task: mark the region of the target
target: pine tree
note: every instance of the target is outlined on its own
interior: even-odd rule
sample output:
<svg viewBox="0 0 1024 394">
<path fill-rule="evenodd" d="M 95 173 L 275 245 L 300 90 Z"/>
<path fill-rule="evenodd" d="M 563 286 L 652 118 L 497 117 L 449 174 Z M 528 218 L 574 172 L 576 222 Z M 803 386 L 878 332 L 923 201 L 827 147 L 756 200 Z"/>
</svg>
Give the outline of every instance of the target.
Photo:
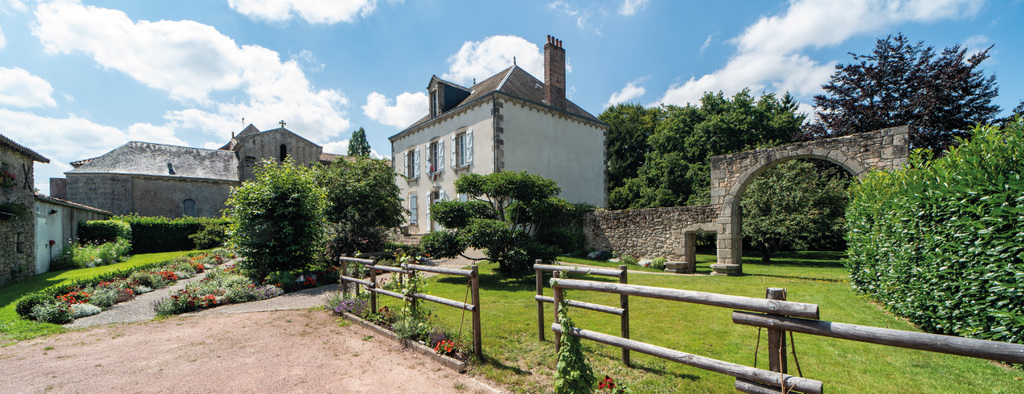
<svg viewBox="0 0 1024 394">
<path fill-rule="evenodd" d="M 361 126 L 358 130 L 354 131 L 349 142 L 348 151 L 348 156 L 357 156 L 366 157 L 370 156 L 371 149 L 369 144 L 366 139 L 365 131 Z"/>
</svg>

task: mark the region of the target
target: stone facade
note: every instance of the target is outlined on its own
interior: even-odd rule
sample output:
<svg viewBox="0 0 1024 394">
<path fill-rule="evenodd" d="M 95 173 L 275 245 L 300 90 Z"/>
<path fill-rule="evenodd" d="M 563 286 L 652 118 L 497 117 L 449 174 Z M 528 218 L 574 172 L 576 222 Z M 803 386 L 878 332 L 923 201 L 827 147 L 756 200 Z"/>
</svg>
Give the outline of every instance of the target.
<svg viewBox="0 0 1024 394">
<path fill-rule="evenodd" d="M 35 274 L 35 230 L 36 219 L 34 213 L 34 161 L 49 163 L 48 159 L 18 144 L 0 134 L 0 168 L 6 173 L 0 173 L 4 177 L 0 184 L 0 205 L 0 286 L 13 281 Z M 12 208 L 21 211 L 21 215 L 14 215 Z M 5 174 L 14 174 L 13 181 Z"/>
<path fill-rule="evenodd" d="M 687 214 L 677 213 L 670 208 L 660 208 L 668 211 L 644 210 L 632 210 L 596 213 L 588 217 L 587 247 L 602 249 L 611 249 L 646 256 L 680 257 L 684 266 L 694 266 L 694 236 L 699 233 L 717 233 L 717 264 L 712 264 L 713 274 L 733 275 L 742 273 L 741 259 L 742 253 L 741 217 L 739 203 L 747 186 L 764 171 L 781 162 L 798 159 L 821 159 L 837 164 L 855 176 L 861 176 L 871 170 L 895 170 L 906 164 L 909 152 L 909 127 L 904 126 L 821 140 L 803 142 L 712 157 L 710 161 L 711 173 L 711 205 L 695 207 L 677 207 Z M 667 219 L 657 220 L 657 214 L 669 215 Z M 692 222 L 690 217 L 708 220 Z M 690 214 L 691 210 L 702 214 Z"/>
</svg>

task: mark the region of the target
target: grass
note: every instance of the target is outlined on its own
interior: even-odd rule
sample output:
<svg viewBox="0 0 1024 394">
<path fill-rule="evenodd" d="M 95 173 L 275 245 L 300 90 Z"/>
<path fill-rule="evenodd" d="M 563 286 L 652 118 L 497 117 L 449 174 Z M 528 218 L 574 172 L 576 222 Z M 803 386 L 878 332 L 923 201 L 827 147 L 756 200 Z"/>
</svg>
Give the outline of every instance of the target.
<svg viewBox="0 0 1024 394">
<path fill-rule="evenodd" d="M 123 263 L 89 268 L 58 271 L 32 276 L 17 282 L 10 283 L 0 288 L 0 343 L 6 345 L 19 340 L 23 340 L 66 331 L 59 325 L 44 323 L 21 319 L 15 311 L 15 303 L 23 295 L 43 289 L 47 287 L 71 282 L 75 280 L 91 278 L 106 273 L 172 259 L 195 251 L 155 253 L 135 255 Z"/>
<path fill-rule="evenodd" d="M 798 358 L 805 377 L 823 381 L 828 392 L 1020 392 L 1024 372 L 983 360 L 794 333 Z M 649 275 L 630 275 L 630 284 L 673 288 L 763 298 L 767 287 L 787 287 L 789 301 L 819 304 L 822 320 L 914 331 L 920 331 L 901 319 L 892 316 L 851 290 L 841 253 L 817 252 L 780 253 L 771 264 L 761 264 L 759 256 L 744 256 L 744 276 L 733 277 Z M 546 341 L 538 342 L 534 278 L 501 279 L 492 263 L 480 263 L 484 361 L 474 370 L 519 392 L 552 392 L 555 360 L 552 332 L 545 328 Z M 631 296 L 631 339 L 748 366 L 752 365 L 759 329 L 731 323 L 731 310 Z M 632 368 L 620 363 L 621 349 L 584 341 L 590 363 L 601 378 L 606 374 L 637 392 L 734 392 L 734 378 L 635 353 Z M 463 277 L 430 277 L 424 293 L 461 301 L 465 298 L 467 285 Z M 617 317 L 584 310 L 570 311 L 579 328 L 613 334 L 620 332 Z M 456 332 L 462 327 L 464 341 L 471 342 L 470 316 L 452 308 L 430 305 L 435 318 Z M 571 299 L 617 306 L 618 295 L 573 291 L 567 295 Z M 762 333 L 758 367 L 767 369 L 766 334 Z M 714 256 L 698 255 L 698 272 L 707 273 Z M 545 305 L 545 323 L 550 326 L 552 314 L 551 305 Z M 379 303 L 395 305 L 399 301 L 380 296 Z M 790 355 L 790 373 L 797 373 Z"/>
</svg>

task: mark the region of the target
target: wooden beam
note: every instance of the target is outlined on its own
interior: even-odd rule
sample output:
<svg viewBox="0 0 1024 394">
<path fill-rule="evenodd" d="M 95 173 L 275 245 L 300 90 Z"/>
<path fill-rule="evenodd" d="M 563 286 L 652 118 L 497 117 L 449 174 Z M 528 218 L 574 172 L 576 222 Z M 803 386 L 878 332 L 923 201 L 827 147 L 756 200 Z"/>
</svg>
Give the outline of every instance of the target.
<svg viewBox="0 0 1024 394">
<path fill-rule="evenodd" d="M 761 327 L 772 327 L 788 331 L 870 343 L 965 356 L 1020 364 L 1024 363 L 1024 345 L 1019 344 L 898 330 L 825 321 L 769 316 L 743 312 L 733 312 L 733 323 Z"/>
<path fill-rule="evenodd" d="M 403 264 L 404 268 L 416 271 L 420 271 L 451 275 L 456 275 L 460 276 L 469 277 L 473 274 L 471 270 L 452 269 L 452 268 L 435 267 L 413 264 Z"/>
<path fill-rule="evenodd" d="M 692 291 L 686 290 L 634 285 L 602 282 L 567 279 L 556 279 L 552 278 L 551 283 L 554 288 L 585 290 L 686 302 L 698 304 L 789 316 L 803 317 L 814 319 L 818 318 L 818 305 L 812 304 L 783 301 Z"/>
<path fill-rule="evenodd" d="M 379 265 L 368 265 L 364 268 L 388 272 L 403 274 L 407 274 L 407 271 L 399 267 L 395 267 Z"/>
<path fill-rule="evenodd" d="M 621 276 L 621 270 L 603 269 L 598 268 L 580 267 L 556 265 L 534 264 L 534 270 L 557 271 L 571 273 L 576 273 L 590 275 L 595 275 L 615 277 Z"/>
<path fill-rule="evenodd" d="M 376 264 L 374 260 L 358 258 L 346 257 L 339 257 L 339 261 L 349 262 L 353 262 L 371 265 L 372 265 Z"/>
<path fill-rule="evenodd" d="M 352 282 L 360 284 L 364 286 L 372 286 L 371 282 L 351 277 L 343 276 L 340 277 L 346 282 Z"/>
<path fill-rule="evenodd" d="M 572 300 L 566 300 L 567 304 L 572 307 L 611 314 L 620 316 L 624 313 L 623 309 L 614 307 Z M 539 296 L 535 296 L 535 300 L 546 303 L 554 303 L 554 297 Z"/>
<path fill-rule="evenodd" d="M 467 304 L 460 302 L 430 295 L 426 294 L 418 293 L 414 293 L 409 296 L 415 298 L 428 301 L 469 311 L 473 311 L 475 308 L 475 306 L 471 304 Z"/>
<path fill-rule="evenodd" d="M 771 386 L 784 384 L 787 389 L 808 393 L 821 394 L 823 390 L 823 382 L 759 369 L 696 355 L 602 333 L 575 328 L 569 334 L 577 337 L 642 353 L 702 369 L 735 377 Z M 562 334 L 562 327 L 556 323 L 550 327 L 557 334 Z"/>
</svg>

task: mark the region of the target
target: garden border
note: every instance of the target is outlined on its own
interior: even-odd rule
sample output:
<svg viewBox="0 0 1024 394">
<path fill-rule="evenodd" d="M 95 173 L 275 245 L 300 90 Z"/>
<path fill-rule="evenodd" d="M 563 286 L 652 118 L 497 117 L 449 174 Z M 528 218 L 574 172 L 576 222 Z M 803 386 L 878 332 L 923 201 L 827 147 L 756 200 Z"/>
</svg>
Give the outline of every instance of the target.
<svg viewBox="0 0 1024 394">
<path fill-rule="evenodd" d="M 432 349 L 418 342 L 403 339 L 393 332 L 349 313 L 343 312 L 342 317 L 351 322 L 356 323 L 371 330 L 403 344 L 405 346 L 430 357 L 442 365 L 459 373 L 465 373 L 468 365 L 467 363 L 445 355 L 439 354 Z"/>
</svg>

